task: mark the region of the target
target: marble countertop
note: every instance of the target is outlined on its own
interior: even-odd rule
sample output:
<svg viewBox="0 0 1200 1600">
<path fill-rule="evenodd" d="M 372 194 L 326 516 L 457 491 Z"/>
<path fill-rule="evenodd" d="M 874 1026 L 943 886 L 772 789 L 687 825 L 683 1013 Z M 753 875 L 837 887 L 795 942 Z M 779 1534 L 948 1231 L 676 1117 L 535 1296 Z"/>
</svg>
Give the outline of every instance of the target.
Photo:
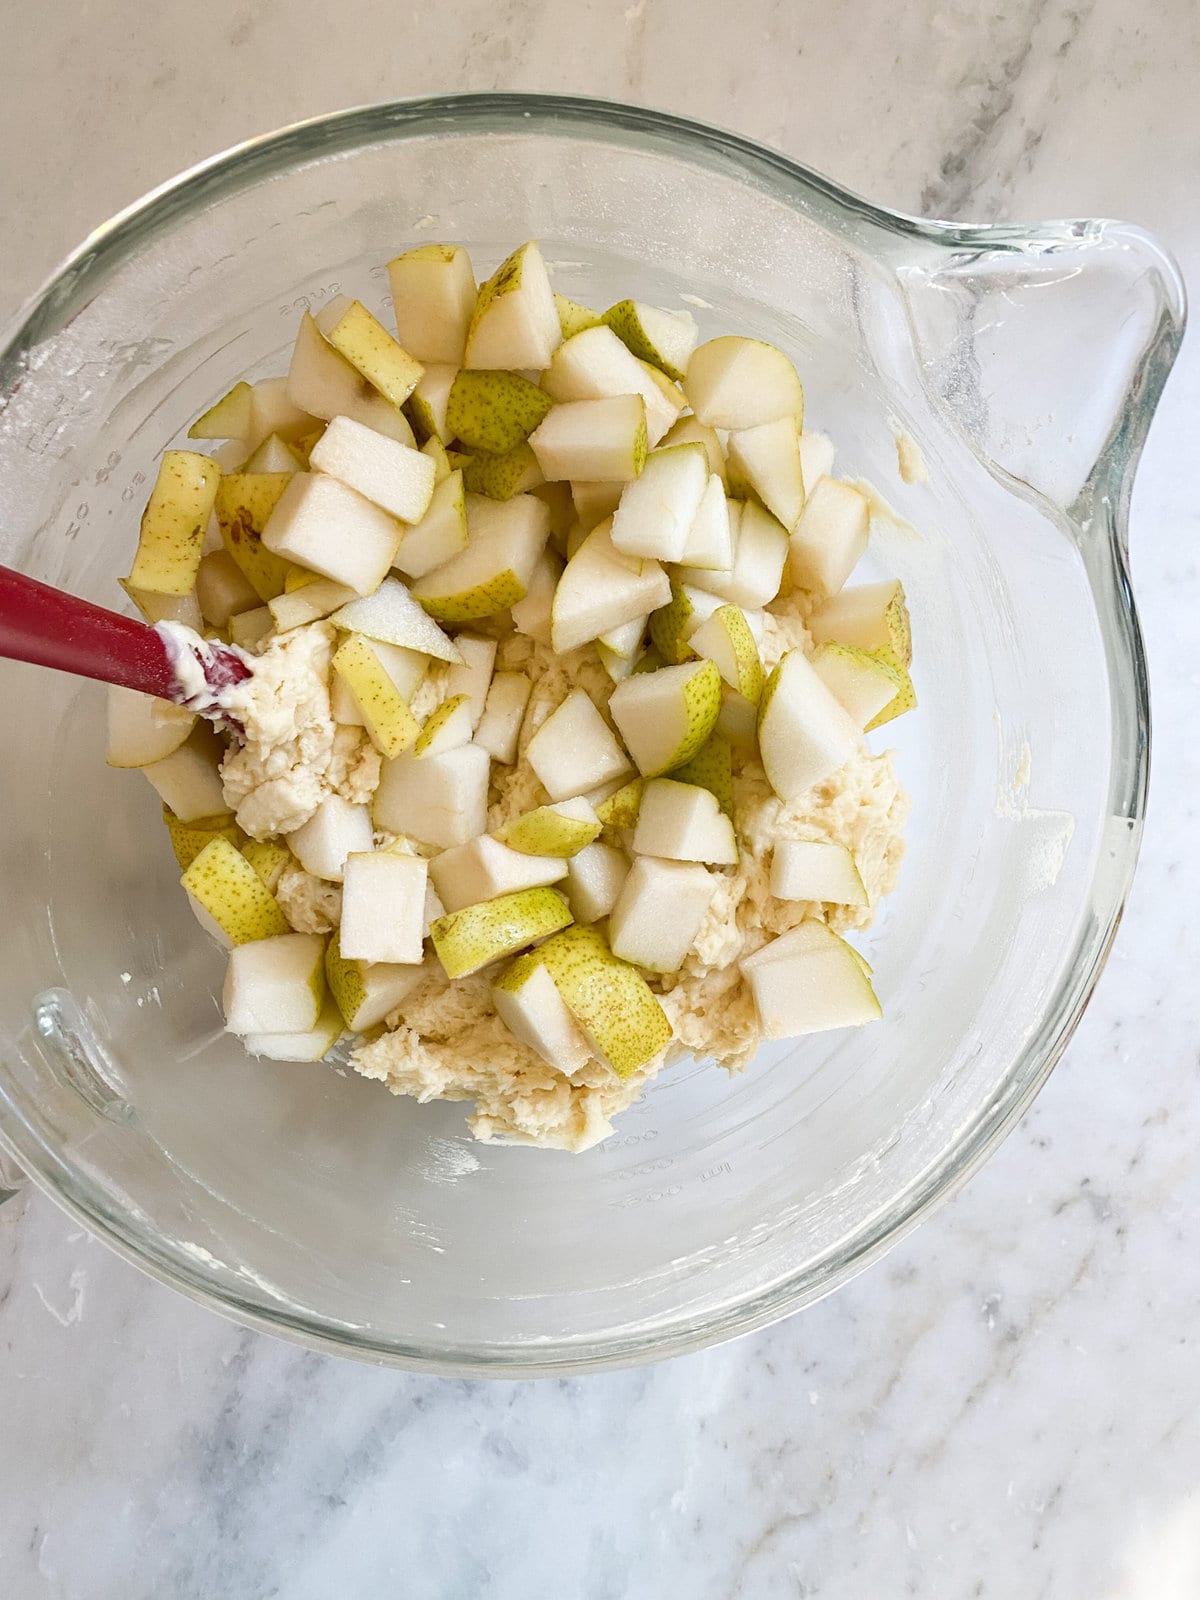
<svg viewBox="0 0 1200 1600">
<path fill-rule="evenodd" d="M 1193 1600 L 1200 1591 L 1200 1092 L 1200 927 L 1191 872 L 1200 754 L 1194 735 L 1200 634 L 1200 501 L 1192 481 L 1200 374 L 1194 339 L 1187 342 L 1148 448 L 1134 506 L 1133 567 L 1148 637 L 1156 710 L 1155 771 L 1142 869 L 1109 969 L 1069 1053 L 1022 1126 L 966 1190 L 874 1270 L 803 1316 L 725 1348 L 649 1369 L 570 1382 L 451 1383 L 356 1367 L 238 1330 L 142 1277 L 35 1195 L 0 1210 L 0 1594 L 19 1600 L 326 1600 L 333 1595 L 435 1600 L 699 1600 L 918 1596 L 951 1600 Z M 1116 214 L 1158 231 L 1190 274 L 1200 263 L 1200 126 L 1193 97 L 1200 14 L 1179 0 L 1139 11 L 1115 0 L 1013 0 L 1000 17 L 965 0 L 847 0 L 835 8 L 814 0 L 452 0 L 438 8 L 378 5 L 378 0 L 211 0 L 203 9 L 93 1 L 12 11 L 0 60 L 0 314 L 7 313 L 91 225 L 173 171 L 248 134 L 341 105 L 445 89 L 539 88 L 622 97 L 700 116 L 769 142 L 886 205 L 970 219 Z"/>
</svg>

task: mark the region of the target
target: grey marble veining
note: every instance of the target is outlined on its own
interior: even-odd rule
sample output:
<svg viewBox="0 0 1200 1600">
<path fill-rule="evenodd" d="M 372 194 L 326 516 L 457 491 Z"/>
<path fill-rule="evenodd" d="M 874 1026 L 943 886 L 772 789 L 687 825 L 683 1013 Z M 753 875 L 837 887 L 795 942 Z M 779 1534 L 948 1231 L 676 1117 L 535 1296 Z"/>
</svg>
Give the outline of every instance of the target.
<svg viewBox="0 0 1200 1600">
<path fill-rule="evenodd" d="M 0 1213 L 0 1593 L 16 1600 L 326 1600 L 333 1595 L 435 1600 L 604 1600 L 928 1597 L 932 1600 L 1192 1600 L 1200 1590 L 1199 1330 L 1200 1276 L 1200 918 L 1195 914 L 1200 508 L 1191 480 L 1200 374 L 1189 340 L 1152 437 L 1135 499 L 1133 568 L 1148 637 L 1156 710 L 1156 762 L 1143 868 L 1109 968 L 1076 1040 L 1025 1123 L 969 1187 L 871 1273 L 803 1316 L 732 1346 L 650 1369 L 564 1383 L 459 1383 L 419 1379 L 322 1359 L 227 1325 L 139 1275 L 37 1197 Z M 0 172 L 0 312 L 14 305 L 89 226 L 177 168 L 248 133 L 341 104 L 449 88 L 545 88 L 627 97 L 701 116 L 770 142 L 887 204 L 936 214 L 989 217 L 1118 214 L 1159 231 L 1190 271 L 1200 259 L 1200 124 L 1193 107 L 1200 15 L 1179 0 L 1141 14 L 1110 0 L 1019 0 L 996 17 L 963 0 L 914 4 L 683 0 L 461 0 L 442 9 L 215 0 L 198 13 L 101 1 L 13 13 L 0 63 L 0 138 L 12 156 Z"/>
</svg>

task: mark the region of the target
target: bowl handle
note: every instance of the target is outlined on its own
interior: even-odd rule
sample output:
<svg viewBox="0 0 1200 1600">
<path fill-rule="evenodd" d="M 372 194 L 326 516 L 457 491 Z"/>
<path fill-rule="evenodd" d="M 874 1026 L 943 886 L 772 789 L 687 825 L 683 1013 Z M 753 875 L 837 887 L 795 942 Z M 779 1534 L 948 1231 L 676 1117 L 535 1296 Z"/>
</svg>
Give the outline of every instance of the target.
<svg viewBox="0 0 1200 1600">
<path fill-rule="evenodd" d="M 1054 224 L 1034 231 L 1003 228 L 946 231 L 946 237 L 898 267 L 925 389 L 951 426 L 964 435 L 985 466 L 1015 491 L 1049 500 L 1083 532 L 1100 495 L 1119 505 L 1126 497 L 1150 421 L 1182 338 L 1186 310 L 1182 278 L 1169 253 L 1147 232 L 1118 222 L 1088 222 Z"/>
</svg>

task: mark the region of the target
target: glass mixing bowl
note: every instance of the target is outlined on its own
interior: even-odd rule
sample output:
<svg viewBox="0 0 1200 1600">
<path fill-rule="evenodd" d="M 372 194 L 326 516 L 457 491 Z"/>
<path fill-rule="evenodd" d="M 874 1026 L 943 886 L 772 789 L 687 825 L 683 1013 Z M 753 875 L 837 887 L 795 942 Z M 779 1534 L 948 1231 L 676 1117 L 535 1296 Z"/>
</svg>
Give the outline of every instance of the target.
<svg viewBox="0 0 1200 1600">
<path fill-rule="evenodd" d="M 878 528 L 867 575 L 899 575 L 912 602 L 920 711 L 885 730 L 915 801 L 902 880 L 864 942 L 887 1014 L 881 1025 L 769 1046 L 741 1078 L 689 1062 L 663 1074 L 608 1142 L 582 1156 L 472 1143 L 459 1105 L 416 1106 L 344 1071 L 249 1061 L 220 1028 L 222 958 L 187 910 L 150 786 L 104 767 L 100 688 L 0 662 L 5 956 L 0 986 L 0 1130 L 11 1155 L 66 1209 L 140 1266 L 211 1307 L 314 1347 L 443 1372 L 563 1373 L 689 1350 L 761 1325 L 821 1296 L 877 1257 L 968 1175 L 1014 1124 L 1061 1053 L 1102 967 L 1131 878 L 1141 827 L 1149 745 L 1146 677 L 1126 568 L 1126 519 L 1133 468 L 1183 329 L 1182 285 L 1170 258 L 1141 231 L 1105 221 L 970 229 L 919 222 L 876 209 L 773 153 L 704 126 L 628 107 L 546 97 L 475 96 L 393 104 L 331 116 L 240 147 L 161 189 L 93 234 L 27 308 L 0 355 L 0 561 L 113 605 L 157 456 L 233 380 L 283 371 L 300 312 L 344 291 L 386 310 L 388 257 L 422 239 L 460 241 L 487 270 L 517 241 L 538 237 L 565 293 L 600 306 L 622 294 L 694 309 L 704 336 L 733 330 L 781 343 L 802 371 L 810 420 L 839 443 L 839 471 L 872 478 L 914 525 Z M 930 483 L 906 488 L 897 477 L 896 431 L 919 441 Z"/>
</svg>

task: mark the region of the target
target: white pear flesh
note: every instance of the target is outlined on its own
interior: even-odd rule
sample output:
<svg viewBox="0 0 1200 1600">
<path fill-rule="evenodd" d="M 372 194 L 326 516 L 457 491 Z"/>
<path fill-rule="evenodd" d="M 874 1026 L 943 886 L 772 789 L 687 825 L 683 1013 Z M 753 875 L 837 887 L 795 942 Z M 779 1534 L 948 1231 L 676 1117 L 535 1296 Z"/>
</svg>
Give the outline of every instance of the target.
<svg viewBox="0 0 1200 1600">
<path fill-rule="evenodd" d="M 682 565 L 676 574 L 683 583 L 701 588 L 747 610 L 761 609 L 778 596 L 789 553 L 788 533 L 771 514 L 753 502 L 744 502 L 736 514 L 734 536 L 734 566 L 729 573 Z"/>
<path fill-rule="evenodd" d="M 640 395 L 621 395 L 557 404 L 528 438 L 543 473 L 548 481 L 580 480 L 621 484 L 635 479 L 644 467 L 647 450 L 645 404 Z"/>
<path fill-rule="evenodd" d="M 594 923 L 611 912 L 630 869 L 629 858 L 618 848 L 598 840 L 586 846 L 567 861 L 566 893 L 570 907 L 577 923 L 584 924 Z"/>
<path fill-rule="evenodd" d="M 435 485 L 426 513 L 418 523 L 404 531 L 393 565 L 408 578 L 418 578 L 444 564 L 465 549 L 468 539 L 465 492 L 461 470 L 456 470 Z"/>
<path fill-rule="evenodd" d="M 511 607 L 511 617 L 516 631 L 540 643 L 551 645 L 552 613 L 555 593 L 563 570 L 563 563 L 553 551 L 546 549 L 542 553 L 530 581 L 526 596 Z"/>
<path fill-rule="evenodd" d="M 315 1028 L 325 1002 L 324 939 L 317 935 L 290 933 L 238 945 L 230 951 L 223 991 L 223 1007 L 228 1031 L 238 1034 L 257 1033 L 298 1033 Z"/>
<path fill-rule="evenodd" d="M 342 955 L 349 959 L 396 964 L 419 964 L 423 957 L 424 909 L 429 864 L 423 858 L 387 850 L 369 851 L 348 854 L 345 861 L 339 944 Z"/>
<path fill-rule="evenodd" d="M 264 605 L 235 615 L 230 619 L 229 632 L 231 643 L 252 654 L 260 653 L 273 631 L 274 621 L 271 611 Z"/>
<path fill-rule="evenodd" d="M 682 388 L 698 420 L 715 428 L 738 430 L 750 428 L 784 417 L 803 417 L 803 390 L 793 364 L 779 349 L 761 341 L 737 336 L 720 336 L 694 349 Z"/>
<path fill-rule="evenodd" d="M 894 665 L 907 668 L 911 661 L 911 638 L 910 623 L 902 585 L 894 579 L 847 588 L 812 611 L 809 621 L 810 632 L 815 643 L 839 642 L 871 652 L 877 652 Z"/>
<path fill-rule="evenodd" d="M 373 828 L 368 806 L 354 804 L 337 794 L 329 794 L 322 800 L 310 819 L 287 836 L 289 846 L 304 870 L 321 879 L 336 883 L 342 883 L 345 860 L 351 853 L 370 851 L 373 847 Z"/>
<path fill-rule="evenodd" d="M 624 485 L 619 482 L 614 483 L 575 479 L 571 483 L 571 495 L 577 521 L 584 531 L 588 531 L 612 517 L 619 502 Z"/>
<path fill-rule="evenodd" d="M 433 493 L 435 470 L 432 460 L 414 448 L 400 444 L 347 417 L 339 415 L 331 420 L 310 455 L 310 467 L 340 481 L 392 516 L 411 525 L 420 522 L 428 510 Z"/>
<path fill-rule="evenodd" d="M 567 863 L 562 857 L 536 856 L 514 850 L 489 834 L 482 834 L 461 845 L 435 855 L 429 862 L 430 878 L 446 912 L 454 912 L 467 906 L 520 890 L 558 882 L 567 876 Z"/>
<path fill-rule="evenodd" d="M 286 385 L 287 396 L 298 408 L 326 421 L 338 415 L 351 415 L 366 395 L 370 387 L 353 366 L 327 343 L 310 313 L 305 312 L 302 317 L 292 354 Z"/>
<path fill-rule="evenodd" d="M 503 671 L 495 673 L 488 691 L 483 714 L 475 731 L 475 742 L 488 751 L 495 761 L 511 766 L 516 760 L 520 729 L 533 686 L 531 679 L 523 672 Z"/>
<path fill-rule="evenodd" d="M 795 416 L 785 416 L 758 426 L 730 433 L 727 447 L 728 471 L 745 482 L 786 530 L 794 529 L 805 505 L 805 488 L 799 451 L 799 434 Z"/>
<path fill-rule="evenodd" d="M 493 673 L 497 650 L 497 640 L 468 634 L 458 634 L 455 641 L 461 660 L 445 672 L 444 683 L 447 698 L 460 694 L 466 696 L 473 730 L 482 718 Z"/>
<path fill-rule="evenodd" d="M 891 704 L 904 687 L 901 670 L 876 655 L 853 646 L 830 642 L 818 646 L 812 657 L 813 668 L 860 729 L 867 729 L 884 709 Z"/>
<path fill-rule="evenodd" d="M 460 245 L 430 244 L 401 254 L 387 264 L 394 314 L 400 342 L 418 362 L 462 364 L 469 325 L 476 304 L 477 290 L 469 254 Z"/>
<path fill-rule="evenodd" d="M 429 716 L 413 748 L 413 754 L 419 757 L 438 755 L 472 742 L 473 729 L 470 703 L 466 695 L 460 693 L 446 699 Z"/>
<path fill-rule="evenodd" d="M 485 751 L 471 743 L 433 756 L 405 755 L 382 763 L 380 783 L 372 802 L 373 820 L 378 828 L 444 849 L 463 843 L 486 830 L 490 758 Z"/>
<path fill-rule="evenodd" d="M 325 617 L 355 599 L 356 591 L 331 579 L 318 577 L 315 581 L 275 597 L 268 601 L 267 608 L 277 632 L 282 633 Z"/>
<path fill-rule="evenodd" d="M 841 590 L 867 547 L 870 522 L 869 508 L 865 497 L 855 488 L 827 475 L 816 484 L 790 539 L 789 571 L 795 586 L 821 598 L 827 598 Z"/>
<path fill-rule="evenodd" d="M 194 727 L 185 741 L 168 755 L 140 768 L 150 783 L 178 820 L 185 823 L 220 814 L 227 810 L 219 767 L 224 751 L 223 745 L 206 724 Z"/>
<path fill-rule="evenodd" d="M 832 472 L 836 451 L 832 441 L 827 434 L 806 431 L 800 434 L 799 451 L 804 486 L 806 495 L 811 493 L 821 478 Z"/>
<path fill-rule="evenodd" d="M 542 377 L 542 386 L 555 401 L 564 402 L 633 394 L 641 394 L 645 407 L 648 445 L 653 448 L 677 419 L 679 408 L 668 399 L 649 370 L 638 361 L 609 327 L 600 325 L 582 332 L 561 344 Z"/>
<path fill-rule="evenodd" d="M 581 1069 L 592 1056 L 592 1050 L 545 967 L 533 951 L 517 958 L 491 987 L 496 1012 L 512 1034 L 556 1070 L 569 1075 Z"/>
<path fill-rule="evenodd" d="M 336 932 L 331 938 L 325 954 L 326 977 L 330 992 L 339 1008 L 346 1027 L 357 1032 L 364 1032 L 382 1022 L 410 993 L 430 976 L 434 969 L 431 957 L 419 965 L 406 964 L 370 963 L 343 957 Z"/>
<path fill-rule="evenodd" d="M 549 512 L 544 502 L 528 494 L 519 494 L 502 503 L 471 495 L 467 497 L 468 544 L 462 552 L 414 582 L 412 594 L 434 618 L 451 623 L 463 623 L 497 614 L 524 598 L 549 535 Z"/>
<path fill-rule="evenodd" d="M 524 757 L 553 802 L 583 794 L 603 783 L 626 776 L 632 770 L 628 759 L 608 725 L 584 690 L 576 688 L 543 722 L 526 746 Z"/>
<path fill-rule="evenodd" d="M 205 554 L 201 559 L 197 573 L 195 593 L 204 621 L 218 629 L 226 629 L 232 616 L 261 605 L 260 598 L 242 570 L 223 547 Z"/>
<path fill-rule="evenodd" d="M 692 784 L 659 778 L 647 783 L 643 792 L 633 839 L 633 850 L 638 855 L 716 865 L 735 864 L 739 858 L 733 822 L 721 809 L 716 797 L 709 790 Z"/>
<path fill-rule="evenodd" d="M 528 242 L 506 259 L 479 289 L 467 336 L 463 363 L 472 369 L 544 369 L 562 340 L 561 328 L 546 266 L 536 243 Z"/>
<path fill-rule="evenodd" d="M 717 881 L 702 865 L 639 856 L 633 863 L 609 916 L 609 935 L 613 955 L 645 970 L 663 973 L 677 972 L 682 966 L 708 910 Z"/>
<path fill-rule="evenodd" d="M 109 686 L 107 694 L 107 764 L 115 768 L 133 768 L 144 767 L 167 758 L 187 740 L 196 722 L 195 713 L 171 702 L 118 686 Z"/>
<path fill-rule="evenodd" d="M 610 525 L 603 522 L 590 532 L 566 565 L 552 601 L 551 633 L 554 650 L 563 654 L 642 617 L 670 602 L 670 581 L 663 567 L 656 561 L 629 557 L 613 549 Z"/>
<path fill-rule="evenodd" d="M 343 1018 L 335 1002 L 331 998 L 325 1004 L 313 1028 L 302 1032 L 254 1032 L 241 1035 L 241 1042 L 247 1053 L 253 1056 L 283 1062 L 315 1062 L 323 1059 L 338 1041 L 343 1031 Z"/>
<path fill-rule="evenodd" d="M 687 534 L 680 560 L 685 565 L 711 570 L 727 571 L 732 569 L 734 558 L 733 527 L 722 480 L 713 473 L 708 481 Z"/>
<path fill-rule="evenodd" d="M 656 450 L 648 456 L 640 476 L 625 487 L 613 518 L 611 536 L 613 547 L 624 554 L 668 562 L 682 561 L 690 530 L 710 479 L 706 456 L 701 444 L 687 444 Z"/>
<path fill-rule="evenodd" d="M 879 1019 L 883 1013 L 858 952 L 819 921 L 809 921 L 779 937 L 739 964 L 749 981 L 764 1034 L 769 1038 L 793 1038 L 817 1032 L 862 1025 Z"/>
<path fill-rule="evenodd" d="M 439 660 L 456 663 L 463 660 L 459 648 L 413 598 L 405 583 L 390 576 L 382 582 L 373 594 L 353 600 L 333 613 L 332 620 L 338 627 L 384 643 L 399 646 Z"/>
<path fill-rule="evenodd" d="M 713 661 L 726 685 L 756 705 L 761 695 L 764 679 L 758 644 L 746 613 L 737 606 L 722 606 L 687 635 L 687 643 L 698 656 Z"/>
<path fill-rule="evenodd" d="M 373 594 L 384 580 L 397 552 L 402 531 L 398 521 L 367 499 L 335 478 L 319 473 L 296 473 L 282 493 L 262 530 L 262 543 L 267 550 L 343 584 L 363 596 Z"/>
<path fill-rule="evenodd" d="M 859 745 L 859 730 L 816 672 L 802 650 L 793 650 L 783 657 L 764 687 L 758 718 L 758 737 L 761 761 L 775 795 L 786 802 L 796 801 L 803 793 L 845 764 Z"/>
<path fill-rule="evenodd" d="M 721 679 L 717 667 L 710 661 L 697 661 L 632 676 L 615 688 L 609 702 L 609 711 L 628 750 L 643 777 L 655 777 L 691 759 L 713 730 L 721 705 Z"/>
<path fill-rule="evenodd" d="M 769 884 L 771 896 L 781 900 L 818 902 L 852 906 L 866 906 L 870 901 L 852 853 L 846 846 L 834 842 L 809 840 L 780 840 L 774 847 L 770 871 Z"/>
</svg>

